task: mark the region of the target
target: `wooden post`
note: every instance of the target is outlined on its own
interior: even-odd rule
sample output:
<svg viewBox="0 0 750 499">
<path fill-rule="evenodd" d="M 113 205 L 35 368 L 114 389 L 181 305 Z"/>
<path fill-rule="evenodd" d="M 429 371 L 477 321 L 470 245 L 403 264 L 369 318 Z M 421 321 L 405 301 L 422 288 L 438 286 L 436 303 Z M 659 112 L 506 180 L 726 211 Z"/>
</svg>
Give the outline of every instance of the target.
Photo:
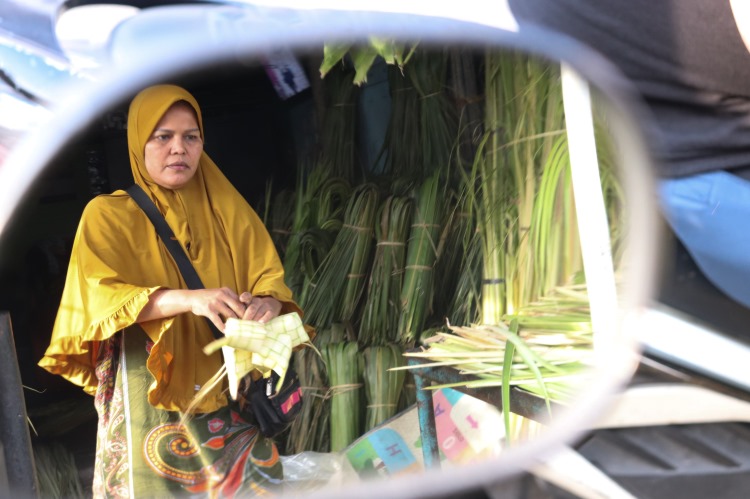
<svg viewBox="0 0 750 499">
<path fill-rule="evenodd" d="M 39 491 L 20 374 L 12 331 L 10 313 L 2 311 L 0 315 L 0 453 L 0 495 L 28 498 L 38 498 Z"/>
</svg>

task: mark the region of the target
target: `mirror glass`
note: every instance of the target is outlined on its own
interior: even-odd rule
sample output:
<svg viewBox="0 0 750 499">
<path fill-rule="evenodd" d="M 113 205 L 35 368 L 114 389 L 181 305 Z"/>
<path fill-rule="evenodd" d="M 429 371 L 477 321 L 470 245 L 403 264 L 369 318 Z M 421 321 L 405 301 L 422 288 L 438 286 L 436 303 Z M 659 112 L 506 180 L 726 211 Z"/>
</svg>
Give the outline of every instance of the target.
<svg viewBox="0 0 750 499">
<path fill-rule="evenodd" d="M 603 92 L 566 65 L 516 49 L 373 38 L 369 43 L 332 43 L 294 50 L 283 48 L 142 81 L 175 83 L 191 91 L 202 108 L 206 152 L 261 217 L 283 262 L 286 281 L 315 331 L 313 347 L 295 351 L 292 360 L 301 380 L 304 410 L 277 442 L 294 493 L 328 494 L 369 483 L 357 493 L 374 494 L 389 476 L 429 488 L 451 473 L 469 474 L 532 446 L 561 425 L 572 435 L 586 428 L 570 426 L 577 412 L 582 425 L 595 423 L 588 411 L 632 371 L 637 353 L 622 319 L 645 297 L 645 280 L 632 259 L 643 259 L 644 227 L 630 224 L 633 212 L 632 175 L 643 165 L 625 165 L 622 115 Z M 11 312 L 34 443 L 75 442 L 77 460 L 93 459 L 97 417 L 89 396 L 73 385 L 36 367 L 49 342 L 79 217 L 90 199 L 132 185 L 126 133 L 128 103 L 137 90 L 117 95 L 57 151 L 3 235 L 1 308 Z"/>
</svg>

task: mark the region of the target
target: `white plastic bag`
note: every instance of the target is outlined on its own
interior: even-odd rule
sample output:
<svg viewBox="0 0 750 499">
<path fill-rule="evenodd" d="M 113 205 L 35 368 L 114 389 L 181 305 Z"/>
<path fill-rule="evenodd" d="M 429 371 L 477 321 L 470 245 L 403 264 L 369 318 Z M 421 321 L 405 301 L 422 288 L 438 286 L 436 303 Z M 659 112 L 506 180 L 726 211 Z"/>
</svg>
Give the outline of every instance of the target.
<svg viewBox="0 0 750 499">
<path fill-rule="evenodd" d="M 307 451 L 297 454 L 280 457 L 283 467 L 285 488 L 286 492 L 293 495 L 297 493 L 309 493 L 325 487 L 336 487 L 346 482 L 360 479 L 348 463 L 343 453 L 323 453 Z"/>
</svg>

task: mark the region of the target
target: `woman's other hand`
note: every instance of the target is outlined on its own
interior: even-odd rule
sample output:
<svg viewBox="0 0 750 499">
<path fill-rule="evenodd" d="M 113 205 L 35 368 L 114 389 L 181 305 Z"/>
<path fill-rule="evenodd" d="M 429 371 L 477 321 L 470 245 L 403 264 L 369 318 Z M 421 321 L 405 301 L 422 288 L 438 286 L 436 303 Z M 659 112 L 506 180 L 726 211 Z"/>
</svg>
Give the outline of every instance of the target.
<svg viewBox="0 0 750 499">
<path fill-rule="evenodd" d="M 224 323 L 229 318 L 242 318 L 246 311 L 246 307 L 237 294 L 229 288 L 224 287 L 222 288 L 191 290 L 189 297 L 190 309 L 193 314 L 207 317 L 220 331 L 224 332 Z"/>
<path fill-rule="evenodd" d="M 242 317 L 244 320 L 253 320 L 259 322 L 264 323 L 278 316 L 281 310 L 282 305 L 280 301 L 270 296 L 254 296 L 249 292 L 244 292 L 240 297 L 240 301 L 247 306 Z"/>
</svg>

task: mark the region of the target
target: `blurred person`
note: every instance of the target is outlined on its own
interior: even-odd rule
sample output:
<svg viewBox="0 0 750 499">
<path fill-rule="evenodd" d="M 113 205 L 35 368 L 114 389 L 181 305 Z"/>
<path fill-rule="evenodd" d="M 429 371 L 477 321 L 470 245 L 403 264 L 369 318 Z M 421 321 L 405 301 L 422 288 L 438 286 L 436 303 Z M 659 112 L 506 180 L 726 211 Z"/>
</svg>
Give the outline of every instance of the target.
<svg viewBox="0 0 750 499">
<path fill-rule="evenodd" d="M 750 53 L 744 40 L 750 40 L 750 9 L 740 0 L 634 0 L 627 2 L 611 0 L 508 0 L 519 25 L 536 24 L 570 36 L 600 53 L 619 68 L 641 94 L 651 113 L 653 126 L 646 131 L 654 146 L 658 162 L 658 196 L 666 221 L 710 282 L 736 301 L 750 308 L 750 232 L 743 226 L 750 218 Z"/>
</svg>

